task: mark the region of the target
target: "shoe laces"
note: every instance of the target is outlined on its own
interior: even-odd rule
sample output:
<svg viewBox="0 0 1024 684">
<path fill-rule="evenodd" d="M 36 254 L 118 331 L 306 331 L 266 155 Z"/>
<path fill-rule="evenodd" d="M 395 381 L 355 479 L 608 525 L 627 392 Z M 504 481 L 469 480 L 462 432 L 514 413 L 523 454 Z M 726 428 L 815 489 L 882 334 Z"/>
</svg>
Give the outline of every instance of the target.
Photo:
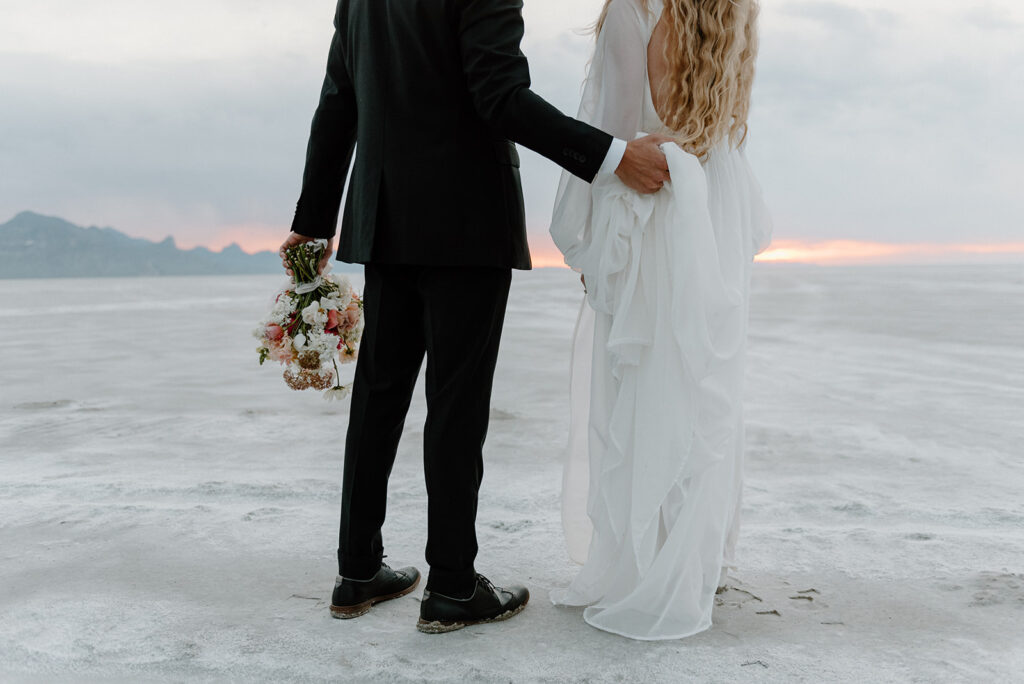
<svg viewBox="0 0 1024 684">
<path fill-rule="evenodd" d="M 478 572 L 477 577 L 478 582 L 484 585 L 492 593 L 496 595 L 498 591 L 494 584 L 486 577 Z"/>
</svg>

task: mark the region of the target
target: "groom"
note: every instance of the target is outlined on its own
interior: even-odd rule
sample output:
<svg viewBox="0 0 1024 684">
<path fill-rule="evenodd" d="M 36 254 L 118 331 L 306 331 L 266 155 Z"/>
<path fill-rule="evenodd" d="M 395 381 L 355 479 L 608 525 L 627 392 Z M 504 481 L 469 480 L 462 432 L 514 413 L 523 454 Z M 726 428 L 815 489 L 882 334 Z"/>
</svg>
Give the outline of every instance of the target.
<svg viewBox="0 0 1024 684">
<path fill-rule="evenodd" d="M 385 517 L 388 480 L 421 364 L 426 355 L 427 418 L 424 430 L 424 463 L 428 500 L 427 562 L 431 565 L 417 628 L 432 634 L 511 617 L 524 608 L 530 595 L 524 587 L 497 588 L 473 569 L 477 548 L 475 524 L 492 385 L 512 270 L 531 268 L 515 141 L 527 146 L 589 182 L 601 173 L 616 173 L 624 183 L 641 192 L 656 192 L 668 178 L 667 163 L 657 145 L 669 139 L 652 137 L 626 143 L 560 113 L 530 90 L 530 73 L 520 47 L 524 31 L 520 0 L 340 0 L 320 103 L 313 120 L 301 193 L 290 236 L 281 249 L 312 239 L 334 237 L 344 186 L 358 142 L 343 219 L 338 259 L 365 265 L 365 325 L 355 377 L 346 446 L 338 559 L 340 571 L 330 606 L 333 617 L 350 618 L 365 614 L 374 604 L 410 593 L 420 581 L 416 568 L 393 570 L 384 563 L 381 530 Z"/>
</svg>

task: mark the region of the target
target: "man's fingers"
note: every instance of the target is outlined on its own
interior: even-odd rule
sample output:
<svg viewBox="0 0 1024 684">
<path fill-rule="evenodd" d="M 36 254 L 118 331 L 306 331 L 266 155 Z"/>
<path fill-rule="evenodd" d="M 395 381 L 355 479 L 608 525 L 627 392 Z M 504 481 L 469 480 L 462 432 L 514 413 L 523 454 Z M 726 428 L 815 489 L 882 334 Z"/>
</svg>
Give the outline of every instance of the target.
<svg viewBox="0 0 1024 684">
<path fill-rule="evenodd" d="M 329 240 L 319 264 L 319 272 L 322 273 L 329 263 L 332 256 L 333 256 L 334 240 Z"/>
</svg>

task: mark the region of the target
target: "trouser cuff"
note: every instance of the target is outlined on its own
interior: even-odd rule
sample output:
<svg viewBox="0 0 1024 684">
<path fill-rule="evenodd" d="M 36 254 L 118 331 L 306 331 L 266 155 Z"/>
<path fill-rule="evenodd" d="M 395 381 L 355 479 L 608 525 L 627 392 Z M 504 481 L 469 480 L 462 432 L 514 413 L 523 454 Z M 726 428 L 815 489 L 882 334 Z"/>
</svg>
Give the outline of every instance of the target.
<svg viewBox="0 0 1024 684">
<path fill-rule="evenodd" d="M 476 572 L 473 568 L 463 571 L 452 571 L 431 569 L 427 580 L 426 590 L 455 598 L 461 598 L 473 595 L 476 584 Z"/>
<path fill-rule="evenodd" d="M 378 572 L 381 568 L 383 557 L 379 555 L 375 556 L 358 556 L 348 555 L 339 550 L 338 553 L 338 561 L 339 575 L 345 578 L 356 580 L 365 580 L 372 579 Z"/>
</svg>

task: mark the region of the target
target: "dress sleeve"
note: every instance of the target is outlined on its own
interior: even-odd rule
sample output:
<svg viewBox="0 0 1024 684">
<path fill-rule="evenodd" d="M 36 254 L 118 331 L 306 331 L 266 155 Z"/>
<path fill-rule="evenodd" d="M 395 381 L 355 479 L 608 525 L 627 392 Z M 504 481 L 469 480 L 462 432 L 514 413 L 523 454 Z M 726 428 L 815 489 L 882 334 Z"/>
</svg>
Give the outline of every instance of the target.
<svg viewBox="0 0 1024 684">
<path fill-rule="evenodd" d="M 628 141 L 635 139 L 640 128 L 645 92 L 647 35 L 643 12 L 635 0 L 613 0 L 601 32 L 598 36 L 577 118 L 617 138 Z M 589 228 L 592 198 L 592 187 L 563 172 L 555 205 L 550 233 L 569 266 L 577 270 L 582 268 L 581 260 L 590 242 Z"/>
<path fill-rule="evenodd" d="M 614 0 L 611 4 L 595 49 L 595 54 L 587 87 L 594 87 L 593 97 L 583 99 L 592 109 L 593 125 L 618 138 L 629 141 L 635 138 L 639 130 L 645 89 L 647 51 L 645 26 L 634 0 Z"/>
</svg>

